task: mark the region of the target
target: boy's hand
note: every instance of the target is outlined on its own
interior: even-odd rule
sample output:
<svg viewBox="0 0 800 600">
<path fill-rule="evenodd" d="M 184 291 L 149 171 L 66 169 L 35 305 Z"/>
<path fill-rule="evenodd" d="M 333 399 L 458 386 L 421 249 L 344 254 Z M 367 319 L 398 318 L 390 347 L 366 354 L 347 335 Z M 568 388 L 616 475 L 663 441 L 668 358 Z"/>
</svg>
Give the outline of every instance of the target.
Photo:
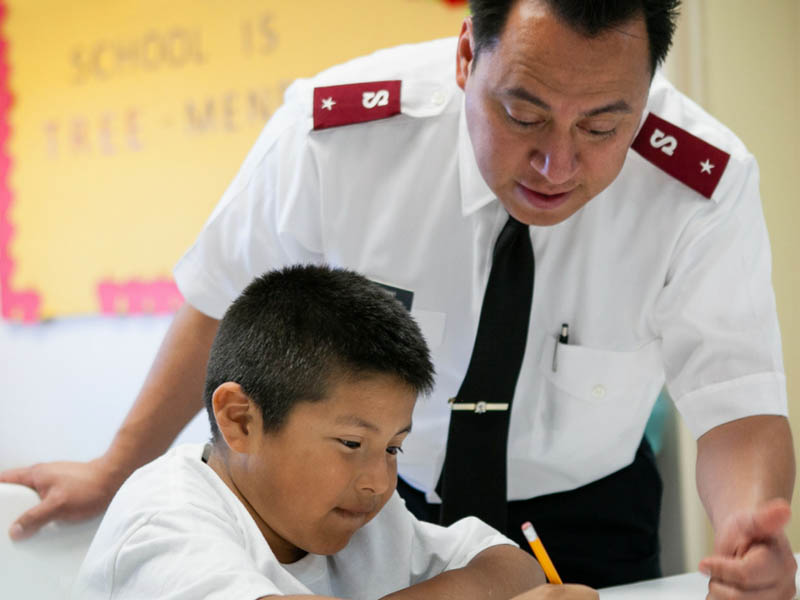
<svg viewBox="0 0 800 600">
<path fill-rule="evenodd" d="M 515 597 L 511 600 L 546 600 L 550 599 L 569 600 L 599 600 L 599 595 L 597 591 L 586 586 L 574 584 L 555 585 L 549 584 L 545 584 L 537 587 Z"/>
<path fill-rule="evenodd" d="M 29 467 L 8 470 L 0 473 L 0 482 L 19 484 L 29 487 L 38 493 L 41 502 L 21 515 L 11 526 L 8 533 L 12 540 L 21 540 L 29 537 L 38 531 L 44 525 L 53 520 L 78 521 L 90 518 L 104 511 L 121 483 L 117 481 L 101 458 L 86 463 L 78 462 L 58 462 L 37 464 Z"/>
</svg>

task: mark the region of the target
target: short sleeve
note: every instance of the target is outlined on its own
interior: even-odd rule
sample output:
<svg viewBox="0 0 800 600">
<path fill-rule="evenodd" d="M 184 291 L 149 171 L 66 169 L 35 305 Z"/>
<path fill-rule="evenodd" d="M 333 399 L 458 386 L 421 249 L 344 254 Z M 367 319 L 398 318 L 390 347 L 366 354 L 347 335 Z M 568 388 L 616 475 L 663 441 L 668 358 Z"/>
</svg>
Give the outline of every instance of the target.
<svg viewBox="0 0 800 600">
<path fill-rule="evenodd" d="M 226 191 L 193 245 L 180 260 L 174 270 L 174 276 L 181 292 L 189 303 L 202 312 L 214 318 L 221 318 L 228 305 L 251 280 L 269 270 L 293 263 L 315 263 L 321 261 L 321 239 L 318 174 L 309 137 L 311 120 L 302 98 L 310 95 L 305 81 L 299 80 L 287 92 L 287 103 L 277 110 L 265 127 L 232 183 Z"/>
<path fill-rule="evenodd" d="M 421 521 L 409 513 L 413 530 L 413 542 L 411 560 L 411 581 L 412 585 L 428 579 L 446 571 L 464 567 L 480 552 L 492 546 L 503 544 L 518 545 L 476 517 L 466 517 L 447 527 Z"/>
<path fill-rule="evenodd" d="M 113 552 L 90 553 L 88 562 L 84 564 L 74 598 L 107 598 L 111 600 L 157 599 L 184 600 L 203 598 L 210 600 L 254 600 L 263 596 L 283 593 L 275 583 L 262 573 L 237 536 L 234 527 L 209 513 L 199 514 L 195 511 L 165 511 L 128 530 L 124 539 L 118 541 Z M 108 589 L 108 595 L 97 593 Z"/>
<path fill-rule="evenodd" d="M 716 426 L 735 419 L 758 414 L 788 414 L 775 298 L 771 282 L 771 257 L 768 237 L 759 194 L 757 165 L 751 155 L 745 160 L 729 164 L 737 174 L 730 178 L 725 193 L 718 202 L 707 201 L 688 224 L 679 240 L 666 284 L 657 302 L 656 319 L 662 334 L 667 388 L 695 438 Z"/>
</svg>

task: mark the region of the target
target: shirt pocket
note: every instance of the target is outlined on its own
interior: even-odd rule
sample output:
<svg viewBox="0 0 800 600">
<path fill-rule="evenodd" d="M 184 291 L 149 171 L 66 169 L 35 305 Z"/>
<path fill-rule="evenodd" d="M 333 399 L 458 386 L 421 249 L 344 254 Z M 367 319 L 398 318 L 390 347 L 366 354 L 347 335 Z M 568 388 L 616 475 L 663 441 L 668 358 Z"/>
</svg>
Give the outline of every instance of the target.
<svg viewBox="0 0 800 600">
<path fill-rule="evenodd" d="M 663 371 L 660 340 L 653 340 L 633 351 L 616 351 L 559 343 L 553 338 L 549 338 L 538 366 L 542 379 L 540 402 L 535 403 L 532 425 L 538 436 L 536 451 L 545 453 L 555 459 L 592 462 L 595 476 L 616 470 L 630 461 L 641 439 L 647 419 L 663 383 Z M 556 371 L 553 370 L 553 351 L 557 344 Z"/>
<path fill-rule="evenodd" d="M 539 369 L 555 392 L 592 405 L 615 402 L 624 399 L 630 400 L 662 371 L 660 341 L 654 340 L 633 351 L 614 351 L 560 343 L 554 338 L 549 338 L 539 364 Z M 555 351 L 555 364 L 553 359 Z"/>
</svg>

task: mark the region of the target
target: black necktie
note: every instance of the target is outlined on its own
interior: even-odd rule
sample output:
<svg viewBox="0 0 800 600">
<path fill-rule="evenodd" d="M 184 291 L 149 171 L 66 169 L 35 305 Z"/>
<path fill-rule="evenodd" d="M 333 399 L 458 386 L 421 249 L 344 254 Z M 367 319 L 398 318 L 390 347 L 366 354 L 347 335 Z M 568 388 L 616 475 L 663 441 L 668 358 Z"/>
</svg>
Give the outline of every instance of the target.
<svg viewBox="0 0 800 600">
<path fill-rule="evenodd" d="M 509 420 L 514 392 L 526 344 L 534 281 L 534 260 L 528 227 L 510 216 L 495 244 L 491 269 L 484 297 L 474 346 L 467 372 L 456 397 L 451 400 L 451 414 L 445 459 L 437 491 L 442 499 L 440 522 L 447 525 L 467 515 L 477 516 L 502 532 L 506 531 L 507 509 L 507 447 Z"/>
</svg>

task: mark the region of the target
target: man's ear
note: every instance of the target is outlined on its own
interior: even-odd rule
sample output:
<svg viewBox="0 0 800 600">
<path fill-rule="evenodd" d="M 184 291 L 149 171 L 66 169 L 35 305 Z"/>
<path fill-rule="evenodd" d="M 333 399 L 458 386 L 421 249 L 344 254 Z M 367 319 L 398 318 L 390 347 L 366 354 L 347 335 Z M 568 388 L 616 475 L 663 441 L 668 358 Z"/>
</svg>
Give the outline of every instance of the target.
<svg viewBox="0 0 800 600">
<path fill-rule="evenodd" d="M 250 399 L 244 392 L 238 383 L 226 382 L 217 387 L 212 396 L 212 407 L 219 430 L 228 447 L 235 452 L 246 453 L 253 434 L 258 424 L 255 421 L 252 410 L 253 405 Z"/>
<path fill-rule="evenodd" d="M 457 60 L 456 79 L 457 83 L 462 90 L 464 89 L 469 75 L 474 56 L 474 45 L 472 23 L 472 18 L 469 16 L 464 19 L 462 29 L 459 35 L 457 46 Z"/>
</svg>

